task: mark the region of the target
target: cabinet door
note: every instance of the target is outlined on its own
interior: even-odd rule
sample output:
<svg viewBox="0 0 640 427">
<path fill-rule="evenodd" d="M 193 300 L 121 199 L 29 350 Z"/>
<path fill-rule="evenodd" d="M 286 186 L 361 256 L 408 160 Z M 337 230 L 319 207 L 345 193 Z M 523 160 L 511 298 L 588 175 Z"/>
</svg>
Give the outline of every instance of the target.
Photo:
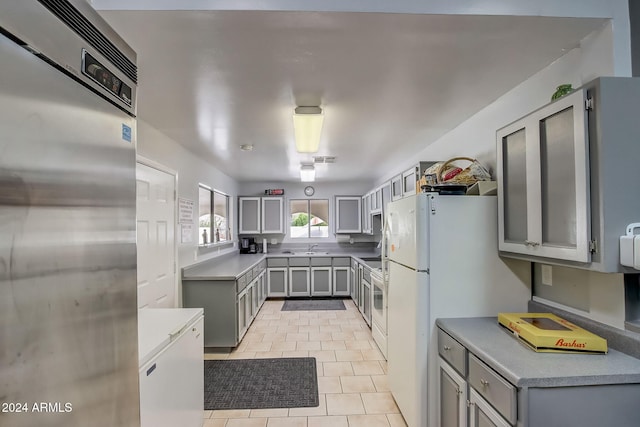
<svg viewBox="0 0 640 427">
<path fill-rule="evenodd" d="M 363 202 L 362 219 L 363 225 L 362 232 L 366 234 L 372 234 L 372 230 L 371 207 L 371 200 L 373 195 L 374 194 L 370 193 L 362 198 Z"/>
<path fill-rule="evenodd" d="M 282 197 L 264 197 L 262 200 L 262 233 L 267 234 L 284 234 L 283 205 L 284 205 Z"/>
<path fill-rule="evenodd" d="M 439 405 L 440 427 L 467 427 L 467 385 L 463 378 L 445 361 L 439 357 Z"/>
<path fill-rule="evenodd" d="M 248 329 L 254 317 L 253 290 L 251 286 L 248 286 L 246 290 L 245 305 L 246 328 Z"/>
<path fill-rule="evenodd" d="M 246 331 L 248 326 L 247 321 L 247 294 L 246 289 L 239 294 L 237 302 L 237 313 L 238 333 L 238 337 L 237 342 L 239 343 L 242 339 Z"/>
<path fill-rule="evenodd" d="M 365 319 L 370 326 L 371 323 L 371 318 L 372 314 L 371 312 L 372 298 L 370 284 L 366 280 L 362 280 L 363 286 L 362 288 L 363 290 L 362 300 L 363 308 L 362 312 Z"/>
<path fill-rule="evenodd" d="M 251 289 L 252 289 L 252 318 L 253 320 L 256 316 L 259 309 L 260 303 L 259 288 L 260 288 L 259 284 L 260 280 L 259 278 L 255 278 L 253 282 Z"/>
<path fill-rule="evenodd" d="M 391 179 L 391 201 L 394 201 L 402 198 L 403 194 L 402 181 L 402 175 L 399 175 Z"/>
<path fill-rule="evenodd" d="M 336 196 L 336 233 L 360 233 L 362 230 L 361 215 L 361 198 L 356 196 Z"/>
<path fill-rule="evenodd" d="M 239 234 L 258 234 L 261 232 L 260 227 L 260 197 L 239 197 Z"/>
<path fill-rule="evenodd" d="M 332 292 L 332 267 L 311 267 L 311 290 L 312 296 L 330 296 Z"/>
<path fill-rule="evenodd" d="M 511 427 L 509 423 L 503 418 L 472 388 L 469 389 L 469 427 Z"/>
<path fill-rule="evenodd" d="M 350 278 L 353 274 L 353 270 L 349 267 L 333 267 L 333 286 L 332 295 L 337 296 L 350 296 Z"/>
<path fill-rule="evenodd" d="M 350 295 L 352 299 L 356 304 L 357 306 L 357 299 L 356 294 L 355 292 L 357 287 L 356 282 L 356 270 L 352 267 L 350 267 L 350 282 L 352 285 L 350 289 Z"/>
<path fill-rule="evenodd" d="M 261 283 L 262 293 L 261 304 L 263 304 L 267 297 L 267 281 L 266 270 L 263 270 L 261 277 L 262 278 Z"/>
<path fill-rule="evenodd" d="M 281 297 L 288 296 L 287 289 L 288 291 L 287 282 L 287 273 L 288 269 L 285 267 L 279 267 L 275 268 L 270 268 L 267 270 L 268 278 L 268 297 Z"/>
<path fill-rule="evenodd" d="M 402 174 L 402 187 L 403 197 L 409 196 L 415 194 L 416 194 L 417 178 L 417 168 L 413 167 Z"/>
<path fill-rule="evenodd" d="M 584 262 L 590 262 L 590 212 L 588 152 L 587 112 L 585 108 L 585 91 L 579 90 L 550 104 L 498 131 L 497 138 L 499 225 L 499 250 L 548 258 Z"/>
<path fill-rule="evenodd" d="M 589 239 L 590 235 L 590 214 L 588 154 L 587 112 L 585 108 L 585 91 L 578 91 L 540 110 L 537 119 L 536 127 L 539 131 L 540 169 L 539 210 L 540 228 L 534 233 L 533 244 L 541 247 L 541 256 L 584 262 L 590 261 Z"/>
<path fill-rule="evenodd" d="M 289 296 L 310 296 L 310 286 L 309 277 L 310 267 L 289 267 Z"/>
</svg>

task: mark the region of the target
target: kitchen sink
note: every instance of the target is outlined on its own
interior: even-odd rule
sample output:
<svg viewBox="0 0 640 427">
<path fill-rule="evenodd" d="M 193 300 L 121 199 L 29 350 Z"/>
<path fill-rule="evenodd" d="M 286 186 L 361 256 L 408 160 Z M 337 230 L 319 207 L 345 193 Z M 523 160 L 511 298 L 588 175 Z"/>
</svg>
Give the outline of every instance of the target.
<svg viewBox="0 0 640 427">
<path fill-rule="evenodd" d="M 323 255 L 327 255 L 331 252 L 321 251 L 309 251 L 301 252 L 283 251 L 282 254 L 285 254 L 293 256 L 304 256 Z"/>
</svg>

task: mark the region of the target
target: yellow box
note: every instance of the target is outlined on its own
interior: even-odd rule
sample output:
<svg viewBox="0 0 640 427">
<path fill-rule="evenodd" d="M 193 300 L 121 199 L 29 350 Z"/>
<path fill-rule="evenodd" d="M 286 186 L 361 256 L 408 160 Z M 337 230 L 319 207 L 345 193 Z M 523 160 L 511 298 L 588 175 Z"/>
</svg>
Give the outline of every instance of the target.
<svg viewBox="0 0 640 427">
<path fill-rule="evenodd" d="M 511 332 L 521 341 L 537 352 L 579 353 L 592 354 L 599 354 L 608 353 L 607 340 L 581 328 L 551 313 L 498 313 L 498 323 Z"/>
</svg>

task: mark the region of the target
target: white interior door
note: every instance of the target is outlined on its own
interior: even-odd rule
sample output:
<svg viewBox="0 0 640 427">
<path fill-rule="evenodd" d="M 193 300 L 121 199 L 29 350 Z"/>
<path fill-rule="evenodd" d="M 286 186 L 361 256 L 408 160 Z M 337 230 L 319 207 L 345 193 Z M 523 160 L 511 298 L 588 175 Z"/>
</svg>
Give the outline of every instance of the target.
<svg viewBox="0 0 640 427">
<path fill-rule="evenodd" d="M 137 253 L 138 269 L 137 274 L 138 296 L 138 308 L 157 307 L 169 308 L 176 307 L 175 231 L 175 175 L 139 162 L 136 169 L 137 183 Z"/>
</svg>

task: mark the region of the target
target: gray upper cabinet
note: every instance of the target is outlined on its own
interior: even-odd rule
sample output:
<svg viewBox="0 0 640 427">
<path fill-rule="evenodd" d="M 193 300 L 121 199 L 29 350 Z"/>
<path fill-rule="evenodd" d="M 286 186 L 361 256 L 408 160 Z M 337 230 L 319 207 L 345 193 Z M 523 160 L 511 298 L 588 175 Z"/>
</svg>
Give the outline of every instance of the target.
<svg viewBox="0 0 640 427">
<path fill-rule="evenodd" d="M 239 215 L 238 234 L 284 234 L 284 211 L 283 213 L 284 199 L 281 197 L 239 197 Z"/>
<path fill-rule="evenodd" d="M 627 269 L 619 264 L 618 237 L 629 223 L 636 221 L 640 206 L 640 198 L 631 196 L 620 187 L 640 180 L 640 168 L 636 165 L 640 155 L 638 112 L 640 108 L 640 78 L 606 78 L 595 79 L 568 95 L 545 106 L 497 131 L 497 167 L 499 218 L 499 249 L 502 255 L 542 262 L 572 266 L 604 272 L 623 272 Z"/>
<path fill-rule="evenodd" d="M 391 179 L 391 185 L 390 183 L 391 191 L 391 201 L 395 201 L 401 199 L 403 196 L 402 180 L 402 175 L 398 175 Z"/>
<path fill-rule="evenodd" d="M 268 197 L 270 198 L 262 197 L 262 215 L 261 217 L 262 233 L 267 234 L 282 234 L 285 232 L 284 227 L 283 205 L 284 205 L 282 197 Z"/>
<path fill-rule="evenodd" d="M 359 233 L 362 231 L 361 216 L 361 196 L 336 196 L 335 201 L 336 210 L 335 214 L 336 218 L 336 233 Z"/>
<path fill-rule="evenodd" d="M 500 250 L 580 262 L 590 262 L 589 237 L 589 217 L 587 207 L 589 199 L 588 174 L 588 164 L 587 111 L 585 106 L 586 90 L 578 90 L 550 104 L 498 131 L 498 179 L 501 197 Z"/>
<path fill-rule="evenodd" d="M 417 165 L 405 171 L 402 175 L 402 188 L 403 198 L 413 194 L 416 194 L 417 183 L 419 171 Z"/>
<path fill-rule="evenodd" d="M 261 197 L 239 197 L 239 223 L 238 234 L 260 234 L 260 211 Z"/>
</svg>

